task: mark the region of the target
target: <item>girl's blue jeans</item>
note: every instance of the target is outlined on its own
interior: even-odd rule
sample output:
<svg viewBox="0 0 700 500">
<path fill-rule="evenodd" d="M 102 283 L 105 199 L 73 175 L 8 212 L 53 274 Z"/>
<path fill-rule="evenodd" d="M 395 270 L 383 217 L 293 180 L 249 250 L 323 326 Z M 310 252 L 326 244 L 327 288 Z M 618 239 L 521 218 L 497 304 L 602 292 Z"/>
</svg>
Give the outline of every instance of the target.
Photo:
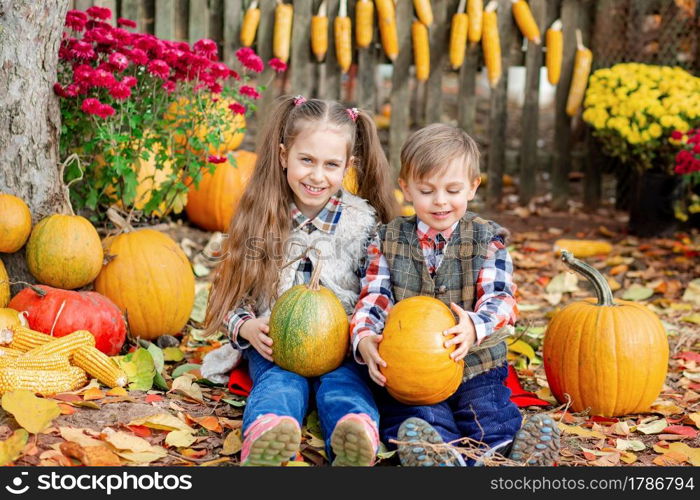
<svg viewBox="0 0 700 500">
<path fill-rule="evenodd" d="M 375 392 L 381 417 L 380 437 L 391 450 L 397 446 L 389 441 L 397 438 L 398 428 L 406 418 L 415 417 L 423 419 L 434 427 L 446 443 L 465 437 L 471 438 L 484 443 L 490 447 L 512 440 L 521 426 L 522 418 L 517 406 L 510 401 L 511 390 L 503 384 L 508 372 L 505 364 L 461 383 L 456 392 L 448 399 L 438 404 L 423 406 L 414 406 L 402 404 L 391 397 L 386 390 L 381 388 Z"/>
<path fill-rule="evenodd" d="M 244 351 L 253 385 L 245 407 L 243 419 L 243 433 L 259 416 L 270 413 L 280 416 L 292 416 L 301 425 L 309 407 L 310 397 L 314 397 L 328 456 L 332 460 L 330 437 L 338 421 L 348 413 L 366 413 L 377 425 L 379 421 L 379 414 L 369 386 L 370 379 L 365 366 L 359 365 L 348 357 L 340 367 L 319 377 L 307 378 L 283 369 L 262 357 L 252 346 Z"/>
</svg>

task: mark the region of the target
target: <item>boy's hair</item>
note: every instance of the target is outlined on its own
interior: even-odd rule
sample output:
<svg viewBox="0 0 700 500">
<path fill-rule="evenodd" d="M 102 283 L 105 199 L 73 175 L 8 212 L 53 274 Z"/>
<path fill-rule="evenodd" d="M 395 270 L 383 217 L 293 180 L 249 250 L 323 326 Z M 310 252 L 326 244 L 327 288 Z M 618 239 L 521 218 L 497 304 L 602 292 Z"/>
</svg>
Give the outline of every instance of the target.
<svg viewBox="0 0 700 500">
<path fill-rule="evenodd" d="M 475 141 L 462 129 L 445 124 L 435 123 L 418 130 L 409 136 L 401 149 L 400 156 L 401 167 L 399 177 L 403 181 L 414 179 L 420 180 L 432 174 L 438 174 L 448 166 L 451 161 L 457 158 L 464 158 L 468 171 L 468 177 L 470 182 L 479 177 L 479 150 Z"/>
<path fill-rule="evenodd" d="M 276 100 L 258 137 L 256 166 L 229 225 L 228 234 L 222 249 L 223 260 L 217 266 L 209 298 L 205 322 L 205 335 L 212 335 L 221 327 L 228 312 L 247 303 L 257 304 L 269 302 L 277 296 L 275 288 L 285 255 L 284 246 L 291 230 L 289 207 L 293 194 L 281 165 L 280 144 L 289 150 L 301 130 L 316 123 L 341 127 L 348 132 L 348 161 L 354 155 L 358 186 L 357 195 L 367 200 L 376 211 L 378 219 L 385 223 L 390 221 L 398 211 L 390 169 L 381 146 L 374 121 L 365 111 L 350 110 L 338 102 L 282 96 Z"/>
</svg>

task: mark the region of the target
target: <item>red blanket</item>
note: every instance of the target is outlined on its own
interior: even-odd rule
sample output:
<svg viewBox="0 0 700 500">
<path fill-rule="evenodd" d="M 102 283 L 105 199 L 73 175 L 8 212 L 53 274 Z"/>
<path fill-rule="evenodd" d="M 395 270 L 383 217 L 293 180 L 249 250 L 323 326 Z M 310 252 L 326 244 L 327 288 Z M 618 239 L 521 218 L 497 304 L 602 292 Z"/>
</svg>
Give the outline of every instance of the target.
<svg viewBox="0 0 700 500">
<path fill-rule="evenodd" d="M 511 399 L 518 407 L 537 406 L 548 406 L 551 404 L 541 399 L 537 398 L 535 394 L 524 390 L 520 383 L 515 369 L 509 365 L 508 370 L 508 375 L 505 381 L 505 385 L 512 390 Z M 252 387 L 252 382 L 248 373 L 247 365 L 243 364 L 232 370 L 228 384 L 228 389 L 231 393 L 242 396 L 248 396 Z"/>
</svg>

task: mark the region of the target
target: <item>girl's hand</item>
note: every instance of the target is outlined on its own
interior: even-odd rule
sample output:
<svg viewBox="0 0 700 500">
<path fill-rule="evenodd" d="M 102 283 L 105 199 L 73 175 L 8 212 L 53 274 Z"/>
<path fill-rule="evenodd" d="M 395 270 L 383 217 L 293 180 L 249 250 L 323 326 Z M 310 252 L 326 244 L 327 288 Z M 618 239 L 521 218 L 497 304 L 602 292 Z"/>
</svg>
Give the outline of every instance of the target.
<svg viewBox="0 0 700 500">
<path fill-rule="evenodd" d="M 445 343 L 445 348 L 455 344 L 458 347 L 449 355 L 455 362 L 462 360 L 467 354 L 469 350 L 476 340 L 476 333 L 474 325 L 468 313 L 455 303 L 451 303 L 451 307 L 459 319 L 457 325 L 443 332 L 444 336 L 452 335 L 456 335 Z"/>
<path fill-rule="evenodd" d="M 362 357 L 369 369 L 369 374 L 372 380 L 380 386 L 384 386 L 386 382 L 386 379 L 380 371 L 379 365 L 386 368 L 387 364 L 380 356 L 378 352 L 378 345 L 381 341 L 383 337 L 380 335 L 369 335 L 359 341 L 358 345 L 358 349 Z"/>
<path fill-rule="evenodd" d="M 244 322 L 239 331 L 239 335 L 250 343 L 262 357 L 269 361 L 273 362 L 272 353 L 272 347 L 273 341 L 269 336 L 269 317 L 251 319 Z"/>
</svg>

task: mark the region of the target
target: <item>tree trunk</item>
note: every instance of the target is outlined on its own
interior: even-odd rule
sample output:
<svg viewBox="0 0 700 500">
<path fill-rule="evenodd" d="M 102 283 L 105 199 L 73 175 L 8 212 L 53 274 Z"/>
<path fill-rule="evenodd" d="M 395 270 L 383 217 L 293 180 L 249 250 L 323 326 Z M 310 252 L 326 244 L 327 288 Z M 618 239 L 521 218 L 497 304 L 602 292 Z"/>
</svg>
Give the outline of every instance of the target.
<svg viewBox="0 0 700 500">
<path fill-rule="evenodd" d="M 68 9 L 69 0 L 0 0 L 0 192 L 10 193 L 23 199 L 31 209 L 33 224 L 49 214 L 65 212 L 68 207 L 58 166 L 58 144 L 60 128 L 60 113 L 58 99 L 54 94 L 52 88 L 57 79 L 58 52 L 65 16 Z M 2 256 L 12 281 L 35 281 L 27 271 L 23 249 L 15 254 Z M 18 287 L 12 287 L 15 293 Z"/>
</svg>

